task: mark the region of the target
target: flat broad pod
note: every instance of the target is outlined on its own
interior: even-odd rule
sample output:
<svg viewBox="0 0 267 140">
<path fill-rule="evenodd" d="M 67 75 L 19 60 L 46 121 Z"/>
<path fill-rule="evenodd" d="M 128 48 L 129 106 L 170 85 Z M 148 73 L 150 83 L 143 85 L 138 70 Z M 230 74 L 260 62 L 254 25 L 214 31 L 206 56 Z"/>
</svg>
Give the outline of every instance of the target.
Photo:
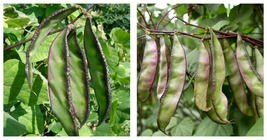
<svg viewBox="0 0 267 140">
<path fill-rule="evenodd" d="M 209 95 L 208 94 L 208 90 L 210 75 L 210 55 L 208 51 L 203 42 L 201 42 L 201 44 L 199 47 L 198 64 L 197 62 L 196 75 L 194 85 L 194 97 L 195 103 L 198 108 L 203 111 L 208 111 L 212 108 L 211 99 Z"/>
<path fill-rule="evenodd" d="M 238 67 L 242 77 L 247 86 L 253 94 L 257 95 L 255 96 L 263 97 L 263 81 L 260 76 L 257 72 L 255 68 L 252 63 L 246 48 L 248 46 L 244 44 L 240 35 L 239 33 L 237 37 L 236 55 Z"/>
<path fill-rule="evenodd" d="M 92 27 L 92 22 L 90 17 L 87 17 L 84 29 L 84 47 L 87 60 L 90 74 L 91 76 L 91 86 L 93 87 L 98 105 L 98 109 L 99 121 L 98 125 L 102 124 L 109 116 L 110 111 L 111 107 L 111 94 L 110 81 L 108 65 L 105 57 L 100 43 Z"/>
<path fill-rule="evenodd" d="M 167 82 L 167 86 L 160 100 L 160 104 L 157 122 L 158 126 L 158 127 L 161 131 L 165 133 L 165 130 L 170 121 L 171 118 L 175 112 L 177 108 L 184 86 L 186 78 L 186 57 L 185 52 L 183 47 L 179 41 L 177 36 L 175 35 L 174 34 L 172 45 L 171 56 L 168 80 Z"/>
<path fill-rule="evenodd" d="M 138 100 L 143 101 L 147 100 L 148 96 L 149 97 L 152 86 L 153 85 L 157 69 L 158 61 L 158 52 L 156 43 L 154 39 L 153 39 L 148 35 L 146 35 L 146 44 L 144 50 L 143 61 L 141 65 L 141 68 L 140 73 L 138 79 L 137 90 L 137 94 Z"/>
<path fill-rule="evenodd" d="M 160 52 L 159 69 L 159 73 L 158 71 L 159 78 L 157 86 L 157 93 L 158 99 L 160 99 L 164 92 L 167 84 L 168 74 L 168 66 L 167 57 L 166 50 L 167 52 L 167 47 L 164 40 L 164 36 L 161 36 L 160 39 L 160 43 L 159 43 L 160 48 Z"/>
<path fill-rule="evenodd" d="M 227 118 L 228 118 L 228 100 L 227 98 L 222 91 L 222 87 L 225 79 L 225 62 L 223 54 L 223 51 L 220 43 L 216 36 L 216 35 L 211 28 L 209 28 L 211 36 L 211 43 L 210 47 L 211 57 L 211 92 L 211 97 L 213 108 L 208 112 L 208 116 L 213 116 L 215 115 L 211 115 L 215 113 L 220 120 L 220 122 L 225 122 L 225 123 L 229 122 Z"/>
<path fill-rule="evenodd" d="M 237 105 L 241 112 L 249 116 L 252 116 L 252 111 L 250 106 L 249 105 L 247 95 L 242 78 L 238 68 L 237 61 L 233 50 L 226 39 L 223 39 L 223 49 L 225 61 L 228 66 L 230 73 L 227 77 L 228 82 L 231 88 L 232 93 L 235 101 Z"/>
<path fill-rule="evenodd" d="M 59 10 L 55 12 L 48 17 L 39 25 L 34 34 L 31 42 L 28 48 L 27 47 L 26 58 L 26 63 L 25 70 L 27 78 L 28 84 L 31 90 L 32 90 L 32 84 L 33 72 L 32 59 L 36 53 L 40 46 L 43 41 L 52 29 L 57 25 L 64 19 L 68 16 L 75 11 L 79 9 L 78 6 L 75 6 L 71 7 Z"/>
</svg>

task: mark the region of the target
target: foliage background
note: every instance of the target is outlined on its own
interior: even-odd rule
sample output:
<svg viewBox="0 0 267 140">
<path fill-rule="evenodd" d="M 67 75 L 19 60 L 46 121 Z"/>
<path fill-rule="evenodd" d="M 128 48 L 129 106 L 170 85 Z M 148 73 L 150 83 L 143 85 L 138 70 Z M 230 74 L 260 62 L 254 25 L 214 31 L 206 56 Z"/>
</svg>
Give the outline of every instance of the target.
<svg viewBox="0 0 267 140">
<path fill-rule="evenodd" d="M 232 94 L 229 86 L 225 83 L 223 87 L 223 93 L 227 96 L 229 104 L 229 117 L 232 122 L 233 123 L 224 125 L 218 124 L 210 120 L 205 113 L 197 109 L 194 102 L 194 92 L 193 85 L 198 54 L 197 47 L 200 43 L 199 39 L 181 35 L 178 35 L 181 43 L 184 47 L 186 53 L 187 65 L 187 77 L 185 87 L 175 114 L 166 129 L 170 135 L 177 136 L 234 136 L 257 135 L 263 135 L 263 117 L 256 122 L 256 119 L 245 115 L 240 112 L 232 97 Z M 189 23 L 200 26 L 208 27 L 225 32 L 239 32 L 245 35 L 262 40 L 263 40 L 263 4 L 241 4 L 237 5 L 227 4 L 182 4 L 179 7 L 169 13 L 161 23 L 158 30 L 164 30 L 171 31 L 175 30 L 200 36 L 204 36 L 208 37 L 209 33 L 202 29 L 187 25 L 173 17 L 177 16 Z M 142 103 L 138 101 L 137 134 L 143 136 L 164 136 L 166 135 L 157 129 L 157 119 L 159 106 L 159 102 L 157 98 L 156 91 L 157 80 L 155 80 L 152 89 L 152 93 L 147 102 Z M 153 4 L 139 4 L 137 7 L 145 18 L 150 29 L 154 29 L 152 20 L 156 26 L 165 13 L 179 4 L 161 4 L 157 5 Z M 144 30 L 138 26 L 137 37 L 138 38 L 137 42 L 138 46 L 137 51 L 137 71 L 139 72 L 142 61 L 143 53 L 143 49 L 145 45 Z M 145 26 L 144 20 L 143 19 L 139 12 L 137 14 L 138 22 Z M 171 46 L 167 38 L 165 38 L 167 46 Z M 234 46 L 235 38 L 229 40 Z M 230 73 L 226 69 L 226 75 Z M 263 53 L 263 48 L 259 50 Z"/>
<path fill-rule="evenodd" d="M 51 111 L 51 107 L 48 99 L 47 82 L 47 58 L 50 45 L 57 34 L 57 33 L 47 37 L 36 54 L 34 61 L 36 65 L 35 78 L 33 86 L 33 90 L 35 94 L 31 93 L 28 87 L 24 70 L 25 66 L 26 50 L 29 45 L 29 42 L 17 47 L 4 51 L 4 93 L 3 97 L 4 117 L 4 136 L 29 136 L 33 135 L 50 136 L 67 136 L 61 125 L 53 115 Z M 90 90 L 91 99 L 90 104 L 91 112 L 86 124 L 80 130 L 80 135 L 93 136 L 110 136 L 129 135 L 130 131 L 130 55 L 129 12 L 130 4 L 100 4 L 95 6 L 91 12 L 94 16 L 93 20 L 96 26 L 96 32 L 103 48 L 109 67 L 110 71 L 112 94 L 112 106 L 109 120 L 100 126 L 95 128 L 92 124 L 98 120 L 97 111 L 97 104 L 93 90 Z M 29 38 L 32 36 L 37 27 L 44 19 L 57 10 L 71 6 L 73 4 L 4 4 L 4 38 L 3 47 L 9 46 Z M 77 35 L 82 46 L 83 33 L 85 21 L 85 17 L 81 17 L 75 24 L 77 31 Z M 62 28 L 79 15 L 81 11 L 76 11 L 67 19 L 57 26 L 56 29 Z M 107 16 L 113 15 L 116 13 L 117 20 L 107 18 Z M 89 8 L 92 4 L 81 4 L 85 8 Z M 119 20 L 123 23 L 118 24 Z"/>
</svg>

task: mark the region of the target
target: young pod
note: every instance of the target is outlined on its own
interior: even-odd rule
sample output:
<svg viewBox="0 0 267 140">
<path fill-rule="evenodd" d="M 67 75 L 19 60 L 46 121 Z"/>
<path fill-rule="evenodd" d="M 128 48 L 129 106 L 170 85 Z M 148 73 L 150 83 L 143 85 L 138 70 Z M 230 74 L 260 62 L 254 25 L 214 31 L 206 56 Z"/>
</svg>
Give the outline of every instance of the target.
<svg viewBox="0 0 267 140">
<path fill-rule="evenodd" d="M 137 89 L 137 94 L 138 100 L 143 101 L 147 100 L 148 96 L 149 97 L 152 86 L 154 82 L 155 74 L 156 76 L 156 71 L 158 63 L 158 52 L 156 42 L 150 36 L 146 35 L 146 44 L 144 50 L 143 61 L 141 67 L 140 73 L 138 78 Z"/>
<path fill-rule="evenodd" d="M 210 76 L 210 56 L 208 51 L 203 42 L 201 42 L 201 44 L 199 47 L 198 64 L 197 62 L 196 75 L 194 85 L 194 97 L 195 103 L 198 108 L 203 111 L 209 111 L 212 107 L 212 105 L 210 99 L 212 99 L 208 97 L 208 88 Z"/>
<path fill-rule="evenodd" d="M 257 95 L 255 96 L 263 97 L 263 81 L 260 77 L 260 76 L 255 69 L 255 68 L 252 63 L 249 55 L 246 48 L 248 46 L 244 44 L 240 35 L 239 33 L 237 37 L 236 55 L 238 67 L 242 77 L 247 86 L 253 94 Z"/>
<path fill-rule="evenodd" d="M 180 43 L 177 36 L 173 36 L 172 48 L 171 53 L 171 58 L 169 72 L 169 77 L 167 82 L 167 86 L 161 98 L 157 122 L 158 126 L 158 127 L 161 131 L 165 133 L 165 130 L 170 121 L 171 117 L 172 117 L 176 110 L 183 90 L 186 78 L 186 57 L 185 52 L 183 47 Z"/>
<path fill-rule="evenodd" d="M 168 68 L 167 57 L 166 53 L 167 47 L 164 40 L 164 36 L 161 36 L 160 39 L 160 52 L 159 69 L 159 73 L 158 71 L 159 78 L 157 86 L 157 94 L 159 100 L 163 94 L 167 84 L 168 72 Z"/>
<path fill-rule="evenodd" d="M 84 46 L 86 57 L 88 64 L 89 70 L 91 77 L 91 84 L 94 90 L 99 109 L 98 108 L 99 121 L 98 125 L 102 124 L 109 116 L 111 105 L 112 100 L 111 97 L 110 78 L 109 73 L 108 64 L 105 57 L 100 43 L 94 31 L 93 31 L 91 18 L 87 17 L 84 29 Z"/>
<path fill-rule="evenodd" d="M 229 122 L 227 118 L 228 118 L 228 100 L 227 98 L 222 91 L 222 87 L 225 79 L 225 62 L 221 45 L 215 34 L 211 28 L 210 27 L 211 41 L 211 84 L 211 95 L 213 108 L 207 113 L 209 114 L 213 114 L 214 111 L 218 117 L 221 121 L 226 123 Z"/>
<path fill-rule="evenodd" d="M 242 78 L 239 71 L 235 55 L 233 50 L 226 39 L 224 39 L 223 42 L 223 49 L 225 61 L 226 63 L 229 67 L 230 74 L 227 77 L 228 82 L 230 87 L 233 94 L 234 99 L 237 105 L 241 112 L 249 116 L 253 115 L 252 114 L 252 111 L 248 103 L 247 96 L 247 95 Z"/>
<path fill-rule="evenodd" d="M 39 25 L 34 34 L 31 42 L 26 52 L 26 61 L 25 70 L 27 78 L 28 84 L 31 90 L 32 90 L 32 82 L 33 74 L 32 72 L 33 68 L 32 63 L 32 59 L 41 45 L 41 44 L 45 38 L 49 33 L 57 25 L 64 19 L 69 15 L 78 9 L 78 8 L 74 6 L 72 7 L 71 7 L 59 10 L 55 12 L 48 17 Z"/>
<path fill-rule="evenodd" d="M 65 28 L 64 30 L 60 32 L 56 38 L 55 38 L 50 47 L 48 59 L 48 87 L 50 102 L 52 109 L 53 113 L 61 123 L 67 134 L 70 135 L 75 136 L 73 135 L 78 135 L 78 131 L 77 126 L 75 122 L 75 118 L 73 110 L 74 110 L 72 104 L 69 104 L 69 93 L 66 70 L 67 70 L 66 57 L 66 49 L 67 45 L 65 41 L 65 37 L 69 34 L 70 29 L 69 28 Z"/>
</svg>

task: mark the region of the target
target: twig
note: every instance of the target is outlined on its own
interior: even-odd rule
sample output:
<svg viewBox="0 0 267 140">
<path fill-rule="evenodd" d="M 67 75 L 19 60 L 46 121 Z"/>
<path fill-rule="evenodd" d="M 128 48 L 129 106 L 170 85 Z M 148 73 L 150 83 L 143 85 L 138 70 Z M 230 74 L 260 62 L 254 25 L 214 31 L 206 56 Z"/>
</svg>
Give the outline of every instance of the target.
<svg viewBox="0 0 267 140">
<path fill-rule="evenodd" d="M 141 16 L 147 28 L 149 27 L 144 16 L 138 8 L 137 9 L 137 10 Z"/>
<path fill-rule="evenodd" d="M 161 18 L 157 24 L 156 28 L 158 31 L 158 28 L 160 24 L 163 20 L 168 14 L 171 10 L 178 8 L 178 7 L 182 5 L 178 5 L 172 8 L 168 11 L 167 10 L 167 14 L 166 12 L 162 18 Z"/>
<path fill-rule="evenodd" d="M 154 23 L 152 19 L 152 15 L 151 14 L 148 10 L 146 5 L 145 4 L 145 9 L 147 12 L 149 16 L 149 20 L 150 20 L 154 28 L 155 29 L 156 29 L 156 25 Z"/>
</svg>

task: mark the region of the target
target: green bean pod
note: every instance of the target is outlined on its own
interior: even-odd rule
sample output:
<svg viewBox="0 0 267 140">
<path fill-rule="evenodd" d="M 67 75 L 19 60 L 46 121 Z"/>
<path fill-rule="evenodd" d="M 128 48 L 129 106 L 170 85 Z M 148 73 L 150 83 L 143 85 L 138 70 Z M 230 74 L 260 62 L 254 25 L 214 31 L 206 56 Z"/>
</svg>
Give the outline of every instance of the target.
<svg viewBox="0 0 267 140">
<path fill-rule="evenodd" d="M 88 72 L 85 55 L 84 52 L 80 46 L 78 42 L 75 29 L 74 29 L 65 37 L 68 47 L 66 47 L 67 65 L 69 74 L 68 77 L 68 84 L 71 99 L 69 99 L 70 103 L 70 105 L 73 105 L 74 113 L 75 117 L 76 117 L 80 124 L 80 127 L 85 123 L 88 117 L 90 112 L 89 109 L 90 109 L 89 102 L 90 104 L 89 81 Z"/>
<path fill-rule="evenodd" d="M 69 28 L 65 28 L 62 32 L 60 32 L 53 42 L 50 47 L 48 59 L 48 87 L 50 102 L 52 109 L 53 113 L 61 123 L 63 127 L 68 135 L 78 135 L 78 131 L 77 126 L 75 122 L 75 118 L 73 110 L 74 110 L 73 106 L 69 103 L 69 93 L 66 70 L 67 72 L 66 55 L 66 51 L 67 45 L 65 41 L 65 37 L 67 36 L 69 32 Z"/>
<path fill-rule="evenodd" d="M 246 90 L 245 89 L 243 83 L 242 77 L 241 76 L 237 65 L 237 61 L 233 50 L 226 39 L 224 39 L 223 42 L 223 48 L 224 56 L 226 64 L 227 65 L 229 66 L 230 74 L 227 78 L 229 84 L 231 88 L 231 90 L 233 94 L 234 99 L 237 105 L 241 112 L 249 116 L 253 115 L 252 114 L 252 111 L 248 103 Z"/>
<path fill-rule="evenodd" d="M 158 63 L 158 52 L 156 42 L 148 35 L 146 35 L 146 44 L 144 50 L 143 60 L 138 80 L 137 90 L 137 94 L 138 100 L 143 101 L 147 100 L 148 96 L 149 97 L 152 86 L 154 82 L 155 74 L 156 76 L 156 71 Z"/>
<path fill-rule="evenodd" d="M 263 82 L 264 79 L 263 70 L 263 60 L 264 60 L 262 56 L 262 55 L 256 47 L 253 51 L 253 56 L 255 61 L 254 65 L 255 64 L 256 71 L 259 75 Z M 264 104 L 264 99 L 260 97 L 256 96 L 255 99 L 255 108 L 257 113 L 259 117 L 262 117 L 264 113 L 263 114 L 264 110 L 263 108 Z"/>
<path fill-rule="evenodd" d="M 210 27 L 211 41 L 211 62 L 212 66 L 211 73 L 211 92 L 212 102 L 213 108 L 207 113 L 210 114 L 214 114 L 211 112 L 215 112 L 219 119 L 224 122 L 226 123 L 229 122 L 227 118 L 228 118 L 228 102 L 227 98 L 222 91 L 222 87 L 225 79 L 225 60 L 224 60 L 222 48 L 220 43 L 212 29 Z"/>
<path fill-rule="evenodd" d="M 95 92 L 95 95 L 98 103 L 99 109 L 98 108 L 99 121 L 98 125 L 102 124 L 109 116 L 111 105 L 112 100 L 110 99 L 112 98 L 110 85 L 110 81 L 108 65 L 105 57 L 100 43 L 94 31 L 93 31 L 91 18 L 87 17 L 84 29 L 84 47 L 88 64 L 89 70 L 91 77 L 91 84 Z"/>
<path fill-rule="evenodd" d="M 34 34 L 31 42 L 28 48 L 27 47 L 26 57 L 26 61 L 25 70 L 27 78 L 28 84 L 31 90 L 32 90 L 32 80 L 33 74 L 32 70 L 33 70 L 32 62 L 31 62 L 38 49 L 45 38 L 54 27 L 58 24 L 65 18 L 72 13 L 78 9 L 76 6 L 72 6 L 74 7 L 71 7 L 59 10 L 55 12 L 48 17 L 39 25 Z"/>
<path fill-rule="evenodd" d="M 164 40 L 164 36 L 160 37 L 160 52 L 159 69 L 159 74 L 158 72 L 159 78 L 157 86 L 157 94 L 159 100 L 163 94 L 167 84 L 168 71 L 168 67 L 166 51 L 167 47 Z"/>
<path fill-rule="evenodd" d="M 174 36 L 173 39 L 172 45 L 171 58 L 169 72 L 169 78 L 167 82 L 167 86 L 161 98 L 157 122 L 158 126 L 158 127 L 161 131 L 165 133 L 165 130 L 170 121 L 171 118 L 175 112 L 179 102 L 182 93 L 186 78 L 186 57 L 185 52 L 183 47 L 180 43 L 177 36 Z"/>
<path fill-rule="evenodd" d="M 255 96 L 263 97 L 263 82 L 259 75 L 256 71 L 254 66 L 253 66 L 247 51 L 246 46 L 242 41 L 240 34 L 238 34 L 237 39 L 236 55 L 238 67 L 242 77 L 247 86 L 253 94 L 257 95 Z"/>
<path fill-rule="evenodd" d="M 196 71 L 196 75 L 194 83 L 194 95 L 195 103 L 198 108 L 203 111 L 209 111 L 212 107 L 212 105 L 210 101 L 206 101 L 211 99 L 208 96 L 208 88 L 210 76 L 210 56 L 208 51 L 205 46 L 203 42 L 202 41 L 200 47 L 199 45 L 199 50 L 198 61 Z"/>
</svg>

